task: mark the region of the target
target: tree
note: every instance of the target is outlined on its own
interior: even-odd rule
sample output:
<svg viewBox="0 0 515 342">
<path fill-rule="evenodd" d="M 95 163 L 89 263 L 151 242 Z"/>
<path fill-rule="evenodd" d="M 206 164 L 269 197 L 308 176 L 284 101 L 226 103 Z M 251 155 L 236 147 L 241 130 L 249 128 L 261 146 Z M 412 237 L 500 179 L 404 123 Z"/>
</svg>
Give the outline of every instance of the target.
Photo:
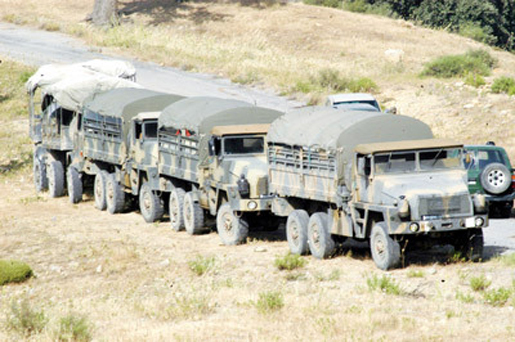
<svg viewBox="0 0 515 342">
<path fill-rule="evenodd" d="M 112 25 L 116 25 L 118 22 L 118 7 L 117 0 L 95 0 L 93 12 L 88 16 L 87 20 L 92 20 L 93 24 L 99 26 Z"/>
</svg>

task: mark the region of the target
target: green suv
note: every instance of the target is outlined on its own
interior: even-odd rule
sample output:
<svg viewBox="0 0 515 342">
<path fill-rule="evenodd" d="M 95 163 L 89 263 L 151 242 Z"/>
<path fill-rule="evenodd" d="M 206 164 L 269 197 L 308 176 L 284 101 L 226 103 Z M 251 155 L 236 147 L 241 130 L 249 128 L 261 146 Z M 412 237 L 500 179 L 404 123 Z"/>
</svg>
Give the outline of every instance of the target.
<svg viewBox="0 0 515 342">
<path fill-rule="evenodd" d="M 468 171 L 468 183 L 470 194 L 484 194 L 489 207 L 490 216 L 505 217 L 510 217 L 513 206 L 513 201 L 515 197 L 515 176 L 508 156 L 504 148 L 497 146 L 492 142 L 489 142 L 485 145 L 465 145 L 465 166 Z"/>
</svg>

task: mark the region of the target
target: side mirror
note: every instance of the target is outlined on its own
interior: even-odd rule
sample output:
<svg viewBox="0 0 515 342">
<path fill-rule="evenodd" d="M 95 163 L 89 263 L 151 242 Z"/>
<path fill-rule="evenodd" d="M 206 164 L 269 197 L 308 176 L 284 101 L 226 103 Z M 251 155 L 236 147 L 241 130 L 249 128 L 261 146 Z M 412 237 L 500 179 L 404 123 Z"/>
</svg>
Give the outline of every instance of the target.
<svg viewBox="0 0 515 342">
<path fill-rule="evenodd" d="M 208 150 L 209 156 L 215 156 L 216 154 L 216 146 L 215 137 L 211 137 L 209 141 L 208 142 Z"/>
<path fill-rule="evenodd" d="M 357 161 L 357 174 L 360 176 L 366 176 L 365 171 L 365 158 L 358 158 Z"/>
</svg>

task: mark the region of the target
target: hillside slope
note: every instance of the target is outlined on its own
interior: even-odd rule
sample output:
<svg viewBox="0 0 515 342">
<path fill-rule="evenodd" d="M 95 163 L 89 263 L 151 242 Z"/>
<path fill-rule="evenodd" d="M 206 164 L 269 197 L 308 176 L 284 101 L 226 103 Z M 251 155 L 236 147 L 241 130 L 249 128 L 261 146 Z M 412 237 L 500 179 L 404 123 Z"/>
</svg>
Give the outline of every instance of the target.
<svg viewBox="0 0 515 342">
<path fill-rule="evenodd" d="M 340 10 L 296 4 L 264 6 L 260 5 L 221 4 L 215 2 L 121 1 L 121 9 L 125 14 L 122 27 L 107 31 L 93 28 L 83 20 L 92 9 L 92 1 L 74 0 L 64 3 L 54 0 L 33 1 L 0 0 L 0 19 L 39 26 L 45 29 L 63 31 L 83 37 L 88 43 L 100 46 L 104 52 L 123 53 L 189 70 L 214 73 L 244 84 L 274 88 L 277 92 L 312 102 L 320 101 L 327 92 L 310 84 L 325 70 L 336 70 L 348 78 L 367 76 L 378 84 L 379 90 L 377 96 L 387 107 L 396 106 L 402 114 L 417 117 L 430 124 L 437 136 L 454 138 L 467 143 L 481 143 L 492 139 L 506 148 L 515 160 L 515 102 L 506 95 L 493 95 L 488 90 L 494 77 L 513 74 L 515 67 L 515 55 L 502 51 L 495 51 L 477 42 L 445 32 L 418 27 L 406 21 L 346 12 Z M 424 63 L 438 56 L 463 53 L 476 48 L 485 48 L 500 61 L 491 77 L 487 77 L 487 85 L 478 89 L 463 85 L 461 79 L 442 80 L 418 77 Z M 386 57 L 385 50 L 402 50 L 400 58 Z"/>
</svg>

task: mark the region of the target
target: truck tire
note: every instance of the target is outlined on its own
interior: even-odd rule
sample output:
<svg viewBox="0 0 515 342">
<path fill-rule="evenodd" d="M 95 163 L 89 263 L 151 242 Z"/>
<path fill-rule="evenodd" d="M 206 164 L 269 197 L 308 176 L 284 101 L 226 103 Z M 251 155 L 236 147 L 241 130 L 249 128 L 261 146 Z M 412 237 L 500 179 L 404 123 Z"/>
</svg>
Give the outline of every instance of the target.
<svg viewBox="0 0 515 342">
<path fill-rule="evenodd" d="M 308 229 L 309 217 L 308 213 L 304 210 L 294 210 L 288 217 L 286 225 L 286 235 L 291 254 L 303 255 L 307 254 L 309 250 L 308 241 Z"/>
<path fill-rule="evenodd" d="M 59 161 L 52 161 L 49 166 L 48 173 L 48 184 L 50 196 L 54 198 L 56 197 L 60 197 L 64 195 L 64 188 L 65 184 L 64 179 L 64 171 L 62 163 Z"/>
<path fill-rule="evenodd" d="M 175 188 L 170 192 L 169 203 L 169 214 L 170 218 L 171 226 L 174 231 L 179 231 L 184 230 L 184 220 L 183 213 L 184 199 L 186 192 L 181 188 Z"/>
<path fill-rule="evenodd" d="M 320 212 L 312 214 L 310 218 L 308 224 L 308 243 L 311 254 L 315 257 L 319 259 L 324 259 L 329 257 L 333 252 L 335 245 L 328 228 L 328 215 L 325 213 Z"/>
<path fill-rule="evenodd" d="M 33 170 L 34 182 L 35 188 L 37 193 L 42 192 L 48 189 L 48 181 L 47 176 L 46 167 L 45 163 L 38 158 L 34 157 L 33 162 Z"/>
<path fill-rule="evenodd" d="M 109 175 L 106 170 L 102 170 L 96 174 L 94 182 L 94 193 L 95 207 L 100 210 L 106 210 L 107 206 L 106 199 L 106 186 L 107 178 Z"/>
<path fill-rule="evenodd" d="M 79 202 L 82 200 L 83 190 L 83 186 L 81 177 L 79 171 L 74 167 L 69 167 L 67 171 L 67 187 L 69 199 L 70 203 L 74 204 Z"/>
<path fill-rule="evenodd" d="M 457 237 L 454 246 L 456 251 L 460 252 L 465 259 L 475 262 L 479 261 L 482 259 L 484 243 L 483 236 L 483 232 L 481 228 L 474 229 L 468 229 Z"/>
<path fill-rule="evenodd" d="M 139 204 L 140 212 L 144 219 L 147 223 L 151 223 L 156 221 L 163 217 L 164 211 L 164 205 L 163 200 L 156 195 L 149 186 L 148 182 L 144 182 L 140 189 L 139 196 Z"/>
<path fill-rule="evenodd" d="M 106 177 L 106 184 L 105 191 L 107 210 L 110 214 L 120 213 L 123 209 L 125 204 L 125 194 L 121 186 L 117 181 L 113 172 Z"/>
<path fill-rule="evenodd" d="M 382 270 L 388 270 L 398 266 L 401 260 L 400 247 L 399 243 L 393 239 L 388 233 L 386 223 L 382 222 L 378 222 L 373 226 L 370 237 L 370 246 L 372 257 L 377 267 Z"/>
<path fill-rule="evenodd" d="M 500 163 L 493 163 L 486 166 L 480 175 L 480 182 L 485 191 L 491 194 L 497 195 L 503 193 L 508 189 L 511 184 L 511 173 L 506 166 Z"/>
<path fill-rule="evenodd" d="M 184 197 L 183 208 L 183 216 L 185 228 L 187 232 L 191 235 L 198 234 L 204 231 L 204 215 L 203 210 L 200 205 L 195 199 L 194 193 L 190 191 L 186 193 Z"/>
<path fill-rule="evenodd" d="M 249 226 L 247 222 L 241 217 L 237 217 L 229 204 L 225 202 L 219 209 L 217 215 L 216 224 L 218 233 L 220 238 L 225 245 L 237 245 L 245 242 L 248 235 L 249 230 Z"/>
</svg>

